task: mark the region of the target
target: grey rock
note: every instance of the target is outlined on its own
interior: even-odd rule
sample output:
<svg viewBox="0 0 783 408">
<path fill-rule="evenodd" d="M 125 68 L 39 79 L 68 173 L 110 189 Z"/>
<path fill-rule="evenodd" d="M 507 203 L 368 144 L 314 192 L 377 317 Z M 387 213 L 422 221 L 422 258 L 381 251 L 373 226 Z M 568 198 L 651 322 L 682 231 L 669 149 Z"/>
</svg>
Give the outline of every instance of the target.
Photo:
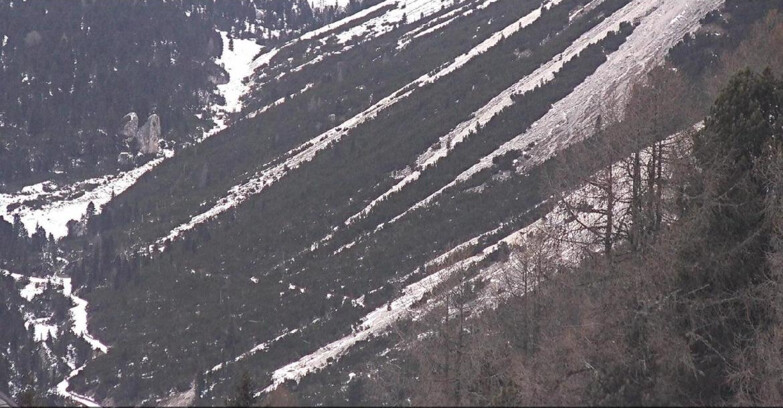
<svg viewBox="0 0 783 408">
<path fill-rule="evenodd" d="M 144 125 L 140 128 L 136 134 L 139 150 L 143 154 L 157 154 L 160 149 L 160 142 L 161 128 L 160 119 L 157 114 L 151 114 Z"/>
<path fill-rule="evenodd" d="M 136 133 L 138 132 L 138 124 L 139 122 L 137 114 L 135 112 L 131 112 L 124 116 L 122 120 L 122 124 L 120 134 L 126 138 L 136 137 Z"/>
</svg>

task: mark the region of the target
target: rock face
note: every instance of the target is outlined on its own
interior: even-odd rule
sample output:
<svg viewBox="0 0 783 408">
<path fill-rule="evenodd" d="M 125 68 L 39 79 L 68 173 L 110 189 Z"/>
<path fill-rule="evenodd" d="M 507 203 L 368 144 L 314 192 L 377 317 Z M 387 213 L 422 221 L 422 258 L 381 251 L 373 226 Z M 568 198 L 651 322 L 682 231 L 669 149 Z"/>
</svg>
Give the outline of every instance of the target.
<svg viewBox="0 0 783 408">
<path fill-rule="evenodd" d="M 157 154 L 160 149 L 159 145 L 160 141 L 161 129 L 160 120 L 157 114 L 151 114 L 144 125 L 140 128 L 136 134 L 136 138 L 139 147 L 139 151 L 143 154 Z"/>
<path fill-rule="evenodd" d="M 139 152 L 145 155 L 150 154 L 157 154 L 160 149 L 161 123 L 158 114 L 151 114 L 143 126 L 139 129 L 139 118 L 135 112 L 131 112 L 123 117 L 119 133 L 124 137 L 127 142 L 130 139 L 135 139 Z"/>
<path fill-rule="evenodd" d="M 139 122 L 137 114 L 135 112 L 131 112 L 124 116 L 122 120 L 122 124 L 120 134 L 126 138 L 136 137 L 136 134 L 138 130 L 138 124 Z"/>
</svg>

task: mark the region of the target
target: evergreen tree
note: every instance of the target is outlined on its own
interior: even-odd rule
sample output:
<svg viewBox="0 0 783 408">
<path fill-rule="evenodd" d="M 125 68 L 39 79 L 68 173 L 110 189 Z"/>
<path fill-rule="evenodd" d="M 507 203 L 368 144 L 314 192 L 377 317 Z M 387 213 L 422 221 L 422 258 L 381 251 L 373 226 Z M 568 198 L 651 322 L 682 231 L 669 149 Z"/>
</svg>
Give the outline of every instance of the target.
<svg viewBox="0 0 783 408">
<path fill-rule="evenodd" d="M 248 372 L 244 371 L 242 374 L 240 381 L 235 390 L 235 394 L 231 399 L 227 400 L 227 405 L 241 407 L 250 407 L 254 406 L 256 402 L 255 391 L 254 392 L 255 386 Z"/>
</svg>

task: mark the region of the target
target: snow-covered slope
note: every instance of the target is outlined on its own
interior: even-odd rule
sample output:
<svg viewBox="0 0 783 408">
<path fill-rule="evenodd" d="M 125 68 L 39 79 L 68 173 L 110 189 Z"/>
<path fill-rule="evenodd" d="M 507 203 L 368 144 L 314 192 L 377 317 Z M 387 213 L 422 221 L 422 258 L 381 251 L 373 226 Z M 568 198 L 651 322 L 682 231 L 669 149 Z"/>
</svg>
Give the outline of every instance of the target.
<svg viewBox="0 0 783 408">
<path fill-rule="evenodd" d="M 378 202 L 385 200 L 421 175 L 427 168 L 449 153 L 449 147 L 461 142 L 477 124 L 484 125 L 506 106 L 512 103 L 511 95 L 528 92 L 538 85 L 550 81 L 555 73 L 568 61 L 589 45 L 598 41 L 625 21 L 640 24 L 619 51 L 610 55 L 608 61 L 567 97 L 554 105 L 547 115 L 535 123 L 529 131 L 515 138 L 482 160 L 455 180 L 412 208 L 416 209 L 431 203 L 441 192 L 492 164 L 492 159 L 512 149 L 522 150 L 535 140 L 534 160 L 527 162 L 527 167 L 538 164 L 559 150 L 587 136 L 593 125 L 595 117 L 609 111 L 622 113 L 632 85 L 663 60 L 668 50 L 686 34 L 695 30 L 702 17 L 722 4 L 722 0 L 700 0 L 688 2 L 673 0 L 637 0 L 630 3 L 585 34 L 565 51 L 501 94 L 448 134 L 443 136 L 440 145 L 427 150 L 410 166 L 415 169 L 388 191 L 373 201 L 364 210 L 345 221 L 349 225 L 370 212 Z M 444 281 L 455 272 L 476 264 L 498 249 L 498 244 L 482 249 L 479 253 L 432 274 L 404 289 L 402 295 L 390 303 L 392 308 L 380 307 L 362 319 L 359 329 L 350 335 L 322 347 L 314 352 L 275 371 L 267 391 L 288 380 L 298 380 L 309 373 L 320 370 L 349 350 L 354 344 L 381 333 L 399 319 L 412 317 L 410 307 L 425 293 Z M 515 232 L 499 241 L 511 245 L 518 244 L 542 228 L 540 222 Z M 487 269 L 483 276 L 494 283 L 499 283 L 503 268 L 495 266 Z M 561 248 L 564 260 L 574 260 L 578 255 L 568 248 Z M 478 237 L 454 249 L 474 245 L 479 241 Z M 404 216 L 406 212 L 394 218 L 392 223 Z M 594 6 L 598 1 L 587 4 L 587 8 Z"/>
<path fill-rule="evenodd" d="M 334 128 L 284 154 L 285 160 L 275 164 L 268 164 L 267 168 L 256 174 L 252 179 L 241 185 L 235 186 L 210 209 L 194 217 L 188 222 L 175 228 L 167 236 L 160 239 L 158 245 L 176 238 L 184 232 L 233 208 L 277 182 L 290 172 L 295 170 L 304 163 L 313 159 L 317 154 L 345 136 L 354 128 L 376 117 L 383 111 L 405 99 L 419 88 L 437 81 L 459 69 L 476 57 L 482 54 L 499 43 L 501 39 L 511 35 L 535 22 L 541 15 L 542 9 L 548 9 L 562 0 L 550 0 L 539 8 L 510 25 L 498 31 L 474 48 L 453 60 L 450 64 L 432 74 L 426 74 L 394 92 L 369 108 Z M 468 130 L 468 126 L 463 124 L 459 129 L 463 138 Z M 511 90 L 501 96 L 510 103 Z M 407 178 L 401 183 L 405 184 L 418 175 Z M 493 109 L 499 110 L 493 103 Z M 604 35 L 610 30 L 606 29 Z M 583 44 L 584 48 L 589 44 Z"/>
<path fill-rule="evenodd" d="M 352 347 L 358 343 L 384 333 L 394 324 L 404 319 L 416 319 L 432 310 L 438 303 L 427 301 L 424 305 L 414 306 L 451 277 L 485 261 L 502 247 L 520 247 L 529 245 L 544 254 L 548 262 L 557 265 L 575 265 L 588 254 L 583 251 L 598 252 L 602 250 L 601 244 L 591 247 L 586 244 L 595 240 L 589 228 L 600 228 L 602 220 L 593 212 L 574 214 L 561 205 L 555 205 L 553 209 L 533 223 L 509 234 L 494 244 L 483 248 L 476 254 L 454 262 L 448 262 L 457 254 L 480 248 L 481 239 L 499 233 L 500 227 L 458 245 L 427 263 L 424 268 L 437 270 L 425 278 L 404 288 L 400 296 L 390 302 L 390 306 L 382 306 L 362 318 L 357 330 L 349 335 L 320 348 L 314 352 L 276 370 L 272 376 L 272 383 L 263 390 L 267 393 L 288 380 L 298 381 L 305 375 L 316 372 L 336 361 Z M 512 253 L 510 258 L 480 268 L 471 281 L 485 280 L 488 284 L 470 307 L 474 310 L 496 306 L 502 302 L 503 298 L 519 288 L 509 288 L 508 274 L 523 273 L 517 269 L 516 254 Z M 616 202 L 614 208 L 614 223 L 619 226 L 627 222 L 631 182 L 624 163 L 620 161 L 612 166 L 613 172 L 617 175 L 613 182 Z M 580 200 L 597 207 L 603 205 L 596 197 L 600 196 L 594 184 L 586 183 L 565 196 L 567 201 Z M 688 131 L 684 131 L 667 138 L 666 144 L 682 146 Z M 703 128 L 703 122 L 693 126 L 693 131 Z M 531 285 L 524 290 L 532 290 L 536 282 L 531 279 Z M 538 205 L 527 212 L 538 210 Z M 644 163 L 648 158 L 642 157 Z"/>
<path fill-rule="evenodd" d="M 688 2 L 676 0 L 636 0 L 624 8 L 624 20 L 614 20 L 615 25 L 622 21 L 639 21 L 640 25 L 622 46 L 597 71 L 581 84 L 567 97 L 555 104 L 544 117 L 532 125 L 528 131 L 516 137 L 482 159 L 451 182 L 411 208 L 419 208 L 430 203 L 448 188 L 468 179 L 473 175 L 492 165 L 492 160 L 512 150 L 521 151 L 533 141 L 536 147 L 528 153 L 533 159 L 524 164 L 529 167 L 540 163 L 558 151 L 588 136 L 596 118 L 600 115 L 610 113 L 622 114 L 632 85 L 663 60 L 669 49 L 677 43 L 686 34 L 694 31 L 699 27 L 698 22 L 705 14 L 723 4 L 723 0 L 697 0 Z M 405 212 L 391 221 L 399 219 Z"/>
<path fill-rule="evenodd" d="M 0 216 L 9 222 L 13 222 L 14 217 L 18 214 L 30 236 L 34 233 L 39 225 L 56 239 L 62 238 L 68 234 L 67 223 L 72 220 L 80 220 L 85 213 L 90 202 L 93 203 L 97 212 L 116 195 L 121 193 L 130 187 L 143 175 L 159 164 L 166 158 L 174 155 L 172 150 L 164 150 L 160 156 L 137 168 L 127 172 L 90 179 L 64 186 L 59 186 L 52 182 L 43 182 L 25 187 L 15 194 L 0 194 Z"/>
<path fill-rule="evenodd" d="M 48 181 L 25 187 L 15 194 L 0 194 L 0 217 L 11 223 L 15 215 L 19 215 L 29 234 L 33 234 L 39 225 L 57 240 L 69 234 L 66 225 L 71 220 L 80 220 L 85 213 L 89 202 L 93 203 L 97 212 L 115 196 L 120 194 L 129 188 L 143 175 L 174 154 L 174 150 L 163 150 L 158 157 L 139 167 L 129 171 L 86 180 L 64 186 Z M 225 100 L 225 104 L 215 105 L 210 108 L 214 116 L 215 126 L 206 132 L 200 140 L 203 140 L 227 128 L 229 117 L 243 108 L 241 98 L 248 90 L 247 79 L 253 71 L 253 62 L 262 48 L 255 41 L 246 39 L 233 39 L 233 48 L 230 48 L 227 33 L 220 32 L 223 43 L 223 52 L 217 61 L 227 72 L 229 77 L 227 82 L 216 87 Z"/>
<path fill-rule="evenodd" d="M 223 130 L 228 126 L 227 119 L 232 114 L 238 112 L 242 109 L 242 96 L 246 94 L 249 88 L 246 79 L 253 73 L 253 63 L 262 47 L 252 40 L 238 38 L 231 40 L 233 47 L 229 47 L 228 33 L 220 31 L 220 35 L 223 42 L 223 51 L 217 63 L 224 67 L 229 76 L 227 83 L 217 85 L 218 90 L 225 100 L 225 104 L 212 106 L 213 117 L 216 123 L 214 128 L 205 133 L 202 140 Z M 270 59 L 272 54 L 267 53 Z"/>
<path fill-rule="evenodd" d="M 196 372 L 216 388 L 201 388 L 199 398 L 216 398 L 237 370 L 253 369 L 268 389 L 328 366 L 360 342 L 384 333 L 397 319 L 412 319 L 429 310 L 421 298 L 462 270 L 487 262 L 505 245 L 514 245 L 541 225 L 528 226 L 547 198 L 517 193 L 534 182 L 507 171 L 469 191 L 445 190 L 471 178 L 507 151 L 523 150 L 532 157 L 516 168 L 521 175 L 559 151 L 589 135 L 596 115 L 606 111 L 621 112 L 631 85 L 649 72 L 684 35 L 698 28 L 701 17 L 721 4 L 722 0 L 546 0 L 513 10 L 500 0 L 390 0 L 268 50 L 237 40 L 221 59 L 230 75 L 229 83 L 219 87 L 227 102 L 214 108 L 218 126 L 207 134 L 216 136 L 171 160 L 114 203 L 118 205 L 145 201 L 144 193 L 162 192 L 162 206 L 141 205 L 146 224 L 127 233 L 131 253 L 142 258 L 139 283 L 122 289 L 98 285 L 90 298 L 105 332 L 133 330 L 157 349 L 155 356 L 188 366 L 187 374 L 162 366 L 145 368 L 145 375 L 176 376 L 164 389 L 145 394 L 142 401 L 156 401 L 183 392 Z M 118 391 L 104 387 L 97 381 L 73 381 L 83 394 L 108 398 Z M 508 117 L 525 107 L 524 95 L 543 95 L 539 110 L 520 121 Z M 484 188 L 491 183 L 498 202 L 508 188 L 521 205 L 493 202 L 477 203 Z M 100 379 L 114 356 L 110 354 L 74 374 Z M 223 306 L 226 290 L 230 290 L 231 323 L 214 318 L 213 293 Z M 118 336 L 116 347 L 142 358 L 141 346 Z M 155 296 L 166 313 L 153 320 L 146 300 Z M 380 78 L 358 74 L 368 65 L 393 74 Z M 186 345 L 166 334 L 173 326 L 192 337 Z M 110 302 L 135 306 L 133 319 L 111 317 L 128 313 Z M 412 61 L 432 50 L 444 52 L 436 58 Z M 43 186 L 27 191 L 30 198 L 44 197 Z M 185 308 L 195 290 L 205 299 Z M 0 197 L 5 209 L 23 199 Z M 497 79 L 491 75 L 494 68 L 510 74 Z M 24 217 L 30 205 L 12 209 Z M 203 182 L 194 182 L 194 173 L 205 174 Z M 196 363 L 192 350 L 205 350 Z M 449 44 L 442 31 L 459 39 Z M 495 280 L 497 269 L 481 275 Z M 343 66 L 349 74 L 337 80 Z M 165 255 L 152 249 L 166 247 Z M 437 50 L 443 41 L 449 50 Z"/>
</svg>

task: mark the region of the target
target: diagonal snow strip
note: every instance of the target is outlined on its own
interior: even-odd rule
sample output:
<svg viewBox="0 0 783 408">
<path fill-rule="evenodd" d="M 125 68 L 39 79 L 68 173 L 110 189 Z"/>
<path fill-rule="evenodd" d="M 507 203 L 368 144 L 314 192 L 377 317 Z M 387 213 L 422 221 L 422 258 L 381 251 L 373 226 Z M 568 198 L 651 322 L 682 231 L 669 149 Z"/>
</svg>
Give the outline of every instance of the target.
<svg viewBox="0 0 783 408">
<path fill-rule="evenodd" d="M 215 372 L 220 370 L 225 367 L 227 363 L 235 363 L 245 359 L 259 352 L 268 350 L 273 344 L 286 337 L 293 334 L 297 333 L 301 329 L 295 329 L 290 331 L 286 330 L 281 334 L 273 339 L 259 344 L 247 351 L 238 356 L 232 360 L 225 363 L 221 363 L 216 365 L 206 372 L 205 374 L 211 374 Z"/>
<path fill-rule="evenodd" d="M 369 120 L 373 119 L 382 111 L 406 98 L 417 89 L 453 73 L 470 61 L 498 44 L 501 38 L 506 37 L 530 25 L 540 17 L 542 8 L 538 8 L 516 22 L 498 32 L 465 54 L 458 57 L 449 65 L 434 74 L 426 74 L 376 103 L 376 104 L 346 121 L 341 125 L 322 134 L 301 145 L 283 156 L 291 156 L 283 162 L 265 168 L 257 173 L 247 182 L 233 187 L 210 209 L 193 217 L 187 222 L 175 228 L 166 236 L 155 243 L 162 246 L 168 240 L 174 240 L 187 231 L 242 203 L 260 192 L 303 164 L 310 161 L 320 152 L 341 139 L 350 130 Z M 563 0 L 550 0 L 544 7 L 550 7 Z"/>
<path fill-rule="evenodd" d="M 517 231 L 502 239 L 495 244 L 484 249 L 480 253 L 454 263 L 404 288 L 401 296 L 391 302 L 390 308 L 385 305 L 374 310 L 362 319 L 358 329 L 353 333 L 318 349 L 314 352 L 273 372 L 270 385 L 261 392 L 270 392 L 286 381 L 291 380 L 298 381 L 307 374 L 321 370 L 328 365 L 330 361 L 337 360 L 355 344 L 384 333 L 391 325 L 404 318 L 419 316 L 427 311 L 427 307 L 417 310 L 413 310 L 414 303 L 420 301 L 426 293 L 437 287 L 455 274 L 479 263 L 498 250 L 501 242 L 508 243 L 516 237 Z M 480 237 L 499 231 L 495 229 L 458 246 L 426 264 L 428 266 L 438 267 L 454 252 L 479 242 Z M 537 206 L 527 212 L 536 211 Z"/>
<path fill-rule="evenodd" d="M 411 317 L 415 319 L 433 309 L 434 303 L 417 310 L 411 310 L 411 305 L 422 298 L 427 292 L 441 284 L 456 273 L 479 263 L 498 250 L 502 244 L 512 246 L 527 242 L 533 234 L 540 233 L 549 225 L 564 225 L 566 217 L 560 214 L 561 209 L 557 206 L 538 220 L 509 234 L 494 244 L 484 249 L 478 254 L 456 262 L 405 288 L 402 295 L 391 303 L 391 310 L 387 307 L 380 307 L 363 318 L 358 330 L 350 335 L 329 344 L 302 358 L 275 371 L 272 376 L 272 383 L 263 392 L 272 391 L 280 384 L 288 380 L 298 381 L 307 374 L 322 369 L 328 365 L 329 361 L 336 360 L 358 342 L 383 333 L 398 320 Z M 482 292 L 494 294 L 483 299 L 477 299 L 478 307 L 484 307 L 483 301 L 497 304 L 505 294 L 498 296 L 498 290 L 504 282 L 503 275 L 509 266 L 507 262 L 499 262 L 482 269 L 471 281 L 482 279 L 490 283 Z M 579 261 L 578 253 L 580 249 L 561 238 L 554 243 L 547 243 L 551 256 L 556 257 L 555 263 L 565 265 L 573 265 Z M 464 242 L 425 264 L 426 267 L 443 267 L 455 255 L 479 244 L 482 238 L 493 235 L 500 231 L 505 225 L 499 227 Z M 672 141 L 680 140 L 691 131 L 697 131 L 703 127 L 703 121 L 688 129 L 670 136 L 667 140 Z M 588 184 L 572 191 L 569 196 L 580 196 L 594 187 Z M 627 208 L 621 205 L 615 208 L 618 221 Z M 525 212 L 529 214 L 539 209 L 543 202 Z M 615 165 L 619 174 L 623 162 L 619 161 Z M 565 231 L 569 234 L 584 234 L 584 231 Z M 628 182 L 616 181 L 619 186 L 628 186 Z M 624 201 L 623 205 L 628 205 L 629 201 Z M 596 214 L 588 214 L 589 218 Z"/>
<path fill-rule="evenodd" d="M 724 0 L 637 0 L 624 7 L 624 20 L 611 19 L 619 26 L 619 22 L 641 19 L 641 23 L 618 50 L 610 55 L 605 63 L 565 98 L 555 104 L 545 116 L 533 124 L 529 130 L 508 142 L 464 172 L 451 182 L 393 219 L 389 223 L 395 222 L 412 211 L 430 204 L 445 190 L 468 179 L 482 170 L 491 167 L 493 159 L 509 151 L 522 149 L 532 141 L 544 141 L 536 146 L 530 165 L 542 162 L 558 151 L 587 136 L 598 115 L 609 110 L 622 113 L 632 85 L 636 79 L 641 78 L 655 66 L 661 63 L 669 50 L 688 33 L 695 31 L 699 26 L 699 19 L 722 4 Z"/>
<path fill-rule="evenodd" d="M 328 56 L 339 55 L 353 48 L 348 42 L 358 40 L 364 43 L 394 30 L 398 25 L 404 22 L 411 23 L 417 21 L 440 11 L 441 7 L 452 3 L 446 0 L 388 0 L 321 28 L 308 32 L 280 47 L 281 50 L 302 41 L 317 40 L 328 33 L 336 39 L 336 44 L 343 46 L 341 50 L 329 53 L 321 53 L 314 58 L 277 75 L 273 80 L 278 81 L 284 76 L 320 62 Z M 275 50 L 271 55 L 265 54 L 264 60 L 253 64 L 254 68 L 267 64 L 279 50 Z M 379 15 L 364 21 L 360 21 L 383 9 L 388 9 Z M 485 0 L 485 3 L 478 6 L 479 9 L 487 7 L 490 3 L 498 0 Z M 476 0 L 458 0 L 455 2 L 468 2 Z M 419 29 L 415 27 L 412 31 Z M 263 78 L 263 74 L 259 77 Z"/>
<path fill-rule="evenodd" d="M 304 34 L 299 38 L 302 40 L 309 40 L 320 36 L 327 33 L 344 27 L 355 21 L 360 20 L 384 8 L 397 5 L 397 0 L 388 0 L 366 9 L 340 20 Z"/>
<path fill-rule="evenodd" d="M 502 92 L 473 114 L 471 118 L 461 123 L 447 135 L 441 137 L 438 143 L 419 156 L 415 165 L 417 169 L 397 183 L 383 194 L 371 202 L 358 213 L 352 216 L 344 224 L 349 225 L 366 216 L 378 205 L 392 195 L 400 191 L 407 185 L 419 179 L 426 170 L 448 155 L 455 146 L 468 138 L 472 130 L 485 125 L 504 109 L 514 104 L 513 95 L 526 93 L 553 80 L 555 74 L 561 70 L 565 64 L 574 58 L 587 47 L 604 39 L 609 33 L 617 30 L 620 23 L 629 19 L 643 14 L 649 7 L 641 0 L 637 0 L 636 3 L 631 3 L 585 33 L 565 50 L 530 74 Z"/>
</svg>

